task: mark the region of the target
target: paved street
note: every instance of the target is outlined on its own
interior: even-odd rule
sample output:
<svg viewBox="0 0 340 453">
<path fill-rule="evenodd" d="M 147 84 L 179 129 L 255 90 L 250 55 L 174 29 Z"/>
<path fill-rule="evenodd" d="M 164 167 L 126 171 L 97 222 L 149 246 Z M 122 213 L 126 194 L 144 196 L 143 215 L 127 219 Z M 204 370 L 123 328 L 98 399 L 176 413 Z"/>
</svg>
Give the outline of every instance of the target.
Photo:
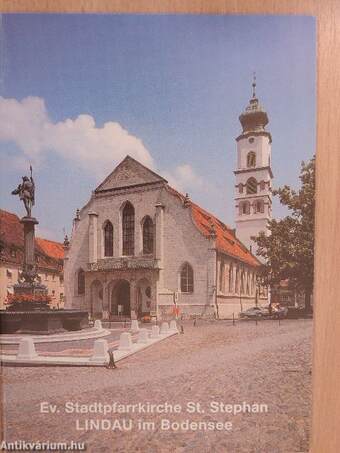
<svg viewBox="0 0 340 453">
<path fill-rule="evenodd" d="M 241 322 L 234 326 L 228 321 L 215 322 L 199 321 L 195 328 L 191 322 L 184 325 L 184 334 L 163 341 L 118 363 L 117 370 L 60 367 L 20 368 L 3 367 L 2 372 L 3 389 L 5 402 L 5 435 L 7 440 L 85 441 L 89 452 L 231 452 L 287 453 L 308 451 L 311 401 L 311 344 L 312 320 L 283 320 L 280 325 L 277 321 Z M 221 403 L 222 409 L 226 405 L 258 404 L 267 405 L 268 412 L 217 413 L 211 410 L 211 402 Z M 180 407 L 179 413 L 145 413 L 131 412 L 132 404 L 140 403 L 167 403 Z M 81 405 L 97 404 L 97 413 L 68 413 L 66 402 L 72 402 L 72 407 L 89 407 Z M 115 402 L 131 406 L 122 406 L 127 413 L 103 413 L 98 410 L 98 403 L 109 404 L 112 411 Z M 168 430 L 163 419 L 171 421 L 203 422 L 198 429 L 192 425 L 173 426 Z M 122 419 L 132 422 L 132 430 L 125 431 L 113 430 L 113 423 L 118 419 L 122 427 Z M 45 401 L 56 405 L 57 413 L 41 413 L 40 404 Z M 216 426 L 217 422 L 231 422 L 232 430 L 209 430 L 207 426 Z M 192 414 L 189 410 L 192 406 L 196 409 Z"/>
</svg>

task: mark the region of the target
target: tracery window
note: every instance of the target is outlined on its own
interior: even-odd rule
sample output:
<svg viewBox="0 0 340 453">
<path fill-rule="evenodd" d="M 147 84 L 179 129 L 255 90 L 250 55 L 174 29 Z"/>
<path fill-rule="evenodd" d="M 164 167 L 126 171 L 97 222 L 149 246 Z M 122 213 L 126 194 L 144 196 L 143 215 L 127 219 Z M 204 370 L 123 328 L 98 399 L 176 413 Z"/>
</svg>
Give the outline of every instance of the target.
<svg viewBox="0 0 340 453">
<path fill-rule="evenodd" d="M 104 255 L 105 257 L 109 257 L 113 256 L 113 226 L 111 222 L 107 221 L 104 227 Z"/>
<path fill-rule="evenodd" d="M 122 218 L 123 232 L 123 255 L 129 256 L 134 255 L 134 247 L 135 213 L 134 208 L 131 203 L 127 202 L 123 210 Z"/>
<path fill-rule="evenodd" d="M 194 282 L 193 269 L 191 265 L 187 263 L 185 263 L 182 267 L 180 275 L 180 284 L 181 292 L 184 293 L 192 293 L 194 289 Z"/>
<path fill-rule="evenodd" d="M 143 254 L 152 254 L 153 252 L 154 240 L 154 226 L 152 220 L 148 215 L 144 220 L 143 225 Z"/>
</svg>

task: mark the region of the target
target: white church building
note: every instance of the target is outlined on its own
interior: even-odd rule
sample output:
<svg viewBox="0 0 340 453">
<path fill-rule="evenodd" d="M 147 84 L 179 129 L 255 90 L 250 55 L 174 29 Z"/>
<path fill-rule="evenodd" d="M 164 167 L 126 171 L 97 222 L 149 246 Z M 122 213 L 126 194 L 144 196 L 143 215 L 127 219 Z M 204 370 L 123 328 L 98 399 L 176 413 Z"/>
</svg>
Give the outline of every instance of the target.
<svg viewBox="0 0 340 453">
<path fill-rule="evenodd" d="M 265 303 L 267 296 L 265 288 L 261 288 L 257 280 L 260 263 L 249 249 L 251 236 L 266 228 L 266 221 L 270 218 L 271 206 L 270 134 L 264 130 L 269 118 L 261 108 L 254 94 L 249 105 L 240 118 L 243 131 L 237 139 L 238 162 L 236 172 L 236 232 L 211 214 L 171 187 L 166 180 L 129 156 L 125 158 L 93 192 L 89 202 L 76 214 L 71 241 L 65 245 L 65 307 L 87 309 L 92 317 L 107 320 L 127 319 L 134 313 L 139 318 L 146 316 L 156 316 L 160 319 L 175 315 L 229 318 L 252 306 Z"/>
</svg>

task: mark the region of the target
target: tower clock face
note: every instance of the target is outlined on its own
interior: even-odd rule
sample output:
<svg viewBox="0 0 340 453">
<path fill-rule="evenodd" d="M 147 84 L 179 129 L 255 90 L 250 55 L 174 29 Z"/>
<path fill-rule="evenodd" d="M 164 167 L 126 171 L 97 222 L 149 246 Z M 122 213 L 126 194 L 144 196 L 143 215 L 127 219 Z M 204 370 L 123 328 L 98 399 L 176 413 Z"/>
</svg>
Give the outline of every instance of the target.
<svg viewBox="0 0 340 453">
<path fill-rule="evenodd" d="M 249 139 L 249 143 L 254 143 L 254 137 L 250 137 Z"/>
</svg>

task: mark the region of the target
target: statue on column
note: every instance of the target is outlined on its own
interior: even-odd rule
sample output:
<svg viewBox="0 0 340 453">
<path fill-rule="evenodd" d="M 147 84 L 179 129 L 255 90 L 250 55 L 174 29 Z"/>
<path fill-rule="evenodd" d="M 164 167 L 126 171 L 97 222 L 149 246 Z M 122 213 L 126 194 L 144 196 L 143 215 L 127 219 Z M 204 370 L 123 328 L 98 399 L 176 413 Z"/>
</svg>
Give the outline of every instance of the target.
<svg viewBox="0 0 340 453">
<path fill-rule="evenodd" d="M 26 176 L 22 176 L 22 183 L 18 185 L 16 189 L 11 192 L 14 195 L 19 195 L 20 200 L 22 200 L 24 204 L 27 213 L 27 217 L 31 217 L 31 212 L 35 202 L 35 184 L 32 175 L 32 166 L 30 166 L 30 171 L 31 173 L 30 178 Z"/>
</svg>

